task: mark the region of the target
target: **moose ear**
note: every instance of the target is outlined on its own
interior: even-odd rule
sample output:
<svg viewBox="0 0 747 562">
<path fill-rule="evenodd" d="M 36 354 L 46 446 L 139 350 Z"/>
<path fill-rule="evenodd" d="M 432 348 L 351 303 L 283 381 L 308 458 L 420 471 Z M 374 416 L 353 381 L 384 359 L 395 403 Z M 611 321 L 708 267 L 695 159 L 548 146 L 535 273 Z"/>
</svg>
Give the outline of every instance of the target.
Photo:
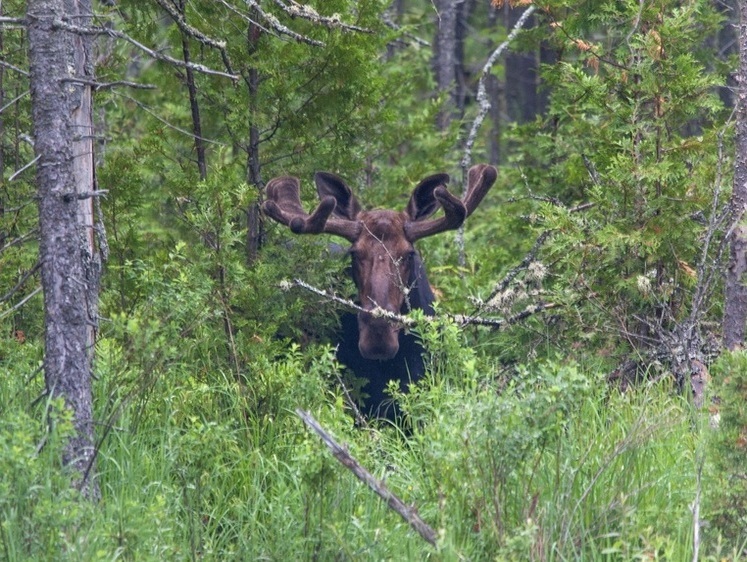
<svg viewBox="0 0 747 562">
<path fill-rule="evenodd" d="M 425 219 L 434 213 L 439 208 L 439 203 L 434 195 L 434 191 L 441 186 L 445 188 L 448 184 L 450 175 L 443 173 L 430 176 L 422 180 L 415 188 L 406 209 L 408 215 L 412 221 L 417 221 Z"/>
<path fill-rule="evenodd" d="M 344 180 L 334 174 L 326 172 L 316 172 L 314 176 L 318 194 L 321 201 L 330 196 L 335 199 L 336 205 L 333 214 L 341 218 L 351 220 L 355 220 L 361 208 L 355 196 L 347 185 Z"/>
</svg>

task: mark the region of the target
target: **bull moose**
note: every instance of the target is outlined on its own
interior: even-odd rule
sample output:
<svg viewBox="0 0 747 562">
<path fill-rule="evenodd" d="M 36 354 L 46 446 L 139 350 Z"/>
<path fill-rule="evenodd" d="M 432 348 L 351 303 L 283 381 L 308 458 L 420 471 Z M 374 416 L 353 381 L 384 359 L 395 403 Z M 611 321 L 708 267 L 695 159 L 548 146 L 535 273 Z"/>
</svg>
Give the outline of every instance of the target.
<svg viewBox="0 0 747 562">
<path fill-rule="evenodd" d="M 468 173 L 468 185 L 462 201 L 447 190 L 449 175 L 442 173 L 429 176 L 416 185 L 405 211 L 381 210 L 362 210 L 359 202 L 343 179 L 329 172 L 317 172 L 314 176 L 320 203 L 310 215 L 305 211 L 300 200 L 300 183 L 297 178 L 286 176 L 273 179 L 266 186 L 267 199 L 262 206 L 265 214 L 297 234 L 333 234 L 351 242 L 352 276 L 358 291 L 358 304 L 362 310 L 356 314 L 343 317 L 337 358 L 358 376 L 369 380 L 363 391 L 367 394 L 366 411 L 373 416 L 395 417 L 397 411 L 387 399 L 385 392 L 388 381 L 397 380 L 403 389 L 422 376 L 424 371 L 422 346 L 413 335 L 404 333 L 400 325 L 376 312 L 382 310 L 397 314 L 406 313 L 413 309 L 422 309 L 425 314 L 432 314 L 434 298 L 414 244 L 417 240 L 445 231 L 459 228 L 480 203 L 497 178 L 497 169 L 485 164 L 473 166 Z M 435 219 L 429 218 L 441 207 L 444 215 Z"/>
</svg>

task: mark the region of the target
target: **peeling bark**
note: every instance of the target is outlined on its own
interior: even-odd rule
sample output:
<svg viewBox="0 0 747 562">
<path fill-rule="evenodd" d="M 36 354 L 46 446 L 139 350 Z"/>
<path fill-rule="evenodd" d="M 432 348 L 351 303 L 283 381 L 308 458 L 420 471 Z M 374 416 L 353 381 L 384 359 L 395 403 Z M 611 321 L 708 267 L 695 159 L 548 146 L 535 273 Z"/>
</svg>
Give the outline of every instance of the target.
<svg viewBox="0 0 747 562">
<path fill-rule="evenodd" d="M 46 388 L 50 398 L 61 398 L 71 412 L 74 430 L 63 450 L 63 465 L 70 470 L 74 483 L 86 497 L 97 498 L 99 494 L 94 467 L 95 454 L 91 380 L 92 359 L 97 315 L 99 264 L 94 245 L 93 199 L 94 185 L 92 108 L 91 82 L 93 78 L 92 38 L 65 31 L 59 22 L 72 22 L 85 26 L 90 23 L 92 11 L 90 0 L 28 0 L 27 12 L 33 128 L 37 163 L 37 187 L 39 204 L 40 255 L 45 317 L 45 343 L 44 366 Z M 75 80 L 87 80 L 87 84 Z"/>
</svg>

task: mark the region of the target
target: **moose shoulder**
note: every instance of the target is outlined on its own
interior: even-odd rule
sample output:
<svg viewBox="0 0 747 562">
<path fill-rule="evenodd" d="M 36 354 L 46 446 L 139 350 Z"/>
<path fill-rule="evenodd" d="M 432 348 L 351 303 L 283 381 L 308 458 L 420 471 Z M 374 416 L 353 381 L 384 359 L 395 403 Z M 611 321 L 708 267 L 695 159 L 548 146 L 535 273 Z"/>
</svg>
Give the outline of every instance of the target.
<svg viewBox="0 0 747 562">
<path fill-rule="evenodd" d="M 374 313 L 376 308 L 397 314 L 406 313 L 415 308 L 423 309 L 426 314 L 432 314 L 433 296 L 414 245 L 417 240 L 445 231 L 459 228 L 479 204 L 496 179 L 498 170 L 488 165 L 476 165 L 469 170 L 467 190 L 461 201 L 447 190 L 448 174 L 435 174 L 424 179 L 416 186 L 404 211 L 382 210 L 363 210 L 351 190 L 342 179 L 332 173 L 316 172 L 315 179 L 320 203 L 310 215 L 301 205 L 299 179 L 292 177 L 277 177 L 266 185 L 267 201 L 262 205 L 266 215 L 289 228 L 296 234 L 334 234 L 351 242 L 352 276 L 358 291 L 358 303 L 362 309 L 354 323 L 343 321 L 344 332 L 340 348 L 339 358 L 359 376 L 369 380 L 367 410 L 376 416 L 383 412 L 384 389 L 388 380 L 399 380 L 402 385 L 417 379 L 423 372 L 422 349 L 412 336 L 405 336 L 395 322 Z M 357 336 L 357 354 L 346 342 L 355 328 Z M 430 218 L 440 207 L 444 215 L 436 219 Z"/>
</svg>

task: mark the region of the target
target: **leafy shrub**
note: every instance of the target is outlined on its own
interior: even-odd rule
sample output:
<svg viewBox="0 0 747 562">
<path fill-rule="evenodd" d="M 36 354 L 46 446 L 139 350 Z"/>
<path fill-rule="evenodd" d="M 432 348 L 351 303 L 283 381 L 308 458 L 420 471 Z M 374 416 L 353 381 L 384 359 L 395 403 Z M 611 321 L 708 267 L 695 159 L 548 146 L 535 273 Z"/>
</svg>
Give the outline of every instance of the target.
<svg viewBox="0 0 747 562">
<path fill-rule="evenodd" d="M 747 556 L 747 353 L 742 351 L 724 353 L 712 367 L 717 404 L 713 406 L 713 412 L 717 415 L 718 425 L 712 431 L 710 441 L 709 456 L 714 468 L 713 479 L 708 486 L 710 511 L 708 518 L 713 529 L 705 528 L 715 538 L 720 533 L 726 549 L 738 551 L 741 547 L 742 555 Z"/>
</svg>

